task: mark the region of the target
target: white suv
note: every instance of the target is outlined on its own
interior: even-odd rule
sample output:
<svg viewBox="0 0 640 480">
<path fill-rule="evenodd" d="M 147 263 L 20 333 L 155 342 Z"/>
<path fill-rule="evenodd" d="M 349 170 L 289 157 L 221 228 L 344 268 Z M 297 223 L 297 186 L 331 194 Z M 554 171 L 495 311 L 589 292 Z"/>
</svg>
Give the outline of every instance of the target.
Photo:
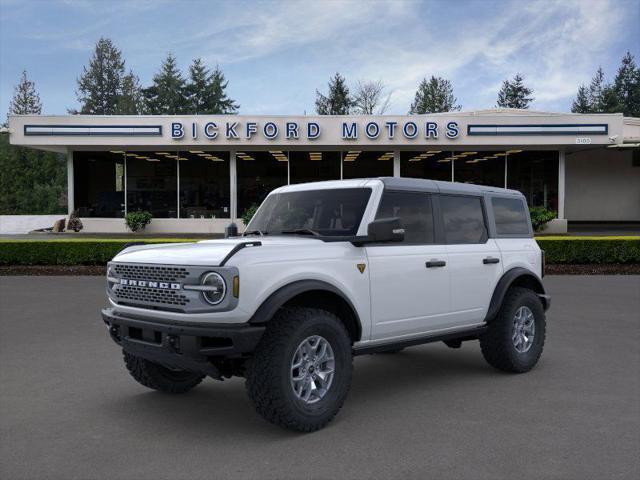
<svg viewBox="0 0 640 480">
<path fill-rule="evenodd" d="M 277 188 L 267 197 L 241 237 L 192 243 L 132 246 L 121 251 L 107 267 L 109 307 L 101 313 L 112 337 L 123 349 L 126 366 L 136 380 L 149 388 L 172 393 L 187 392 L 208 376 L 220 380 L 234 376 L 245 376 L 248 393 L 260 414 L 272 422 L 294 430 L 311 431 L 325 426 L 339 411 L 350 387 L 353 355 L 399 351 L 408 346 L 439 341 L 458 349 L 463 341 L 479 339 L 484 358 L 495 368 L 511 372 L 527 372 L 538 362 L 545 339 L 545 311 L 551 304 L 541 282 L 544 258 L 534 238 L 525 199 L 519 192 L 480 186 L 404 178 L 381 178 L 310 183 Z"/>
</svg>

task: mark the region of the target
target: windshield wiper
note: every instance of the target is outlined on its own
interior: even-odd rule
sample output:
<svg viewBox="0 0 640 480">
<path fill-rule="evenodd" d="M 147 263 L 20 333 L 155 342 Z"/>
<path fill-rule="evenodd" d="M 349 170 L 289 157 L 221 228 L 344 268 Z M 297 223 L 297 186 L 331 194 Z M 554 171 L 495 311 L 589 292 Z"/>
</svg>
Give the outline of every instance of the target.
<svg viewBox="0 0 640 480">
<path fill-rule="evenodd" d="M 249 231 L 245 231 L 243 234 L 243 236 L 248 236 L 252 235 L 263 236 L 268 234 L 268 232 L 264 232 L 260 230 L 251 230 Z"/>
<path fill-rule="evenodd" d="M 318 232 L 314 230 L 306 228 L 302 228 L 298 229 L 283 230 L 279 233 L 284 234 L 298 234 L 305 235 L 320 236 L 322 235 Z"/>
</svg>

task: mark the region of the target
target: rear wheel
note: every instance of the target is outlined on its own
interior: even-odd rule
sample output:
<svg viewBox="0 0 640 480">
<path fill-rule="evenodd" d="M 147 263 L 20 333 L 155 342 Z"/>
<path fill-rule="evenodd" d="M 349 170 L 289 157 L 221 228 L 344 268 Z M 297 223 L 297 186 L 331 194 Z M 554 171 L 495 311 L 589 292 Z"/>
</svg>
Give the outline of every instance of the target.
<svg viewBox="0 0 640 480">
<path fill-rule="evenodd" d="M 321 309 L 296 307 L 281 309 L 271 321 L 248 366 L 246 383 L 247 391 L 259 414 L 272 423 L 292 430 L 308 432 L 320 429 L 332 420 L 343 404 L 349 389 L 352 375 L 352 356 L 350 339 L 344 325 L 335 315 Z"/>
<path fill-rule="evenodd" d="M 145 387 L 167 393 L 184 393 L 190 390 L 199 384 L 204 377 L 203 375 L 178 369 L 170 369 L 161 365 L 123 351 L 126 368 L 134 379 Z"/>
<path fill-rule="evenodd" d="M 495 368 L 505 371 L 517 373 L 527 372 L 535 366 L 542 353 L 545 339 L 546 329 L 545 313 L 541 302 L 534 292 L 525 288 L 515 287 L 510 289 L 505 296 L 502 306 L 496 317 L 489 323 L 487 331 L 480 338 L 481 350 L 486 361 Z"/>
</svg>

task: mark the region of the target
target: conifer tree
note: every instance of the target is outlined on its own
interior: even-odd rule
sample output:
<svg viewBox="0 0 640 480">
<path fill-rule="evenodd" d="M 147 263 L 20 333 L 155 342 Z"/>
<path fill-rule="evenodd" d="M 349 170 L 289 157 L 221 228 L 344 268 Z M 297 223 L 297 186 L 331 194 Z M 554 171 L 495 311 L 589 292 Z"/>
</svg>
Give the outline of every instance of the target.
<svg viewBox="0 0 640 480">
<path fill-rule="evenodd" d="M 121 92 L 118 98 L 116 108 L 117 114 L 128 115 L 137 115 L 145 113 L 144 110 L 144 99 L 142 93 L 142 89 L 140 85 L 138 77 L 130 71 L 130 72 L 122 78 Z"/>
<path fill-rule="evenodd" d="M 456 103 L 457 100 L 453 93 L 453 87 L 449 80 L 439 77 L 432 76 L 429 80 L 425 78 L 421 81 L 410 109 L 409 114 L 422 114 L 442 112 L 457 111 L 462 107 Z"/>
<path fill-rule="evenodd" d="M 525 109 L 529 108 L 530 103 L 534 100 L 531 96 L 533 90 L 524 85 L 524 78 L 519 73 L 514 76 L 512 81 L 506 79 L 503 83 L 501 89 L 498 94 L 497 106 L 504 108 Z"/>
<path fill-rule="evenodd" d="M 581 85 L 578 90 L 576 98 L 572 103 L 571 112 L 576 113 L 591 113 L 591 105 L 589 96 L 589 92 L 585 86 Z"/>
<path fill-rule="evenodd" d="M 111 40 L 103 37 L 96 44 L 95 50 L 88 67 L 83 67 L 83 73 L 77 81 L 78 85 L 77 98 L 81 105 L 80 113 L 85 114 L 108 115 L 116 114 L 118 101 L 122 91 L 122 82 L 125 75 L 125 64 L 120 50 L 116 48 Z"/>
<path fill-rule="evenodd" d="M 354 99 L 351 98 L 350 93 L 345 80 L 338 72 L 329 80 L 329 90 L 326 97 L 316 89 L 316 110 L 319 115 L 346 115 L 350 113 L 354 105 Z"/>
<path fill-rule="evenodd" d="M 233 100 L 227 97 L 226 90 L 228 83 L 225 79 L 224 75 L 217 65 L 215 69 L 212 73 L 207 69 L 201 59 L 195 59 L 189 69 L 189 81 L 186 87 L 186 94 L 190 113 L 197 114 L 231 114 L 236 113 L 239 107 Z"/>
<path fill-rule="evenodd" d="M 618 70 L 613 86 L 622 112 L 627 116 L 640 117 L 640 70 L 636 65 L 634 57 L 629 51 L 623 58 L 621 65 Z"/>
<path fill-rule="evenodd" d="M 186 84 L 178 67 L 175 58 L 170 52 L 163 62 L 159 71 L 153 78 L 153 85 L 143 91 L 146 103 L 146 107 L 149 113 L 161 115 L 162 114 L 170 115 L 188 113 L 189 110 L 186 95 Z"/>
<path fill-rule="evenodd" d="M 20 81 L 14 90 L 14 95 L 10 103 L 9 109 L 9 113 L 18 115 L 33 114 L 41 114 L 42 108 L 42 104 L 39 96 L 36 90 L 34 82 L 28 79 L 26 70 L 23 70 Z"/>
</svg>

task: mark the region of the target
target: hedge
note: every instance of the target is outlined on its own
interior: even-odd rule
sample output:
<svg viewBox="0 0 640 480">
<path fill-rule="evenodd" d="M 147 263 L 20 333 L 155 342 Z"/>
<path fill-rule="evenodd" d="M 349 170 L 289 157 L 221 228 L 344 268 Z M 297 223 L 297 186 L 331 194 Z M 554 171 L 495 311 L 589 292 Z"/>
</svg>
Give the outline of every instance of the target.
<svg viewBox="0 0 640 480">
<path fill-rule="evenodd" d="M 179 239 L 170 238 L 166 239 L 77 239 L 55 240 L 0 240 L 0 265 L 104 265 L 128 244 L 134 242 L 147 244 L 162 243 L 180 243 L 197 241 L 192 239 Z"/>
<path fill-rule="evenodd" d="M 550 236 L 546 237 L 540 237 L 536 239 L 541 249 L 545 251 L 546 260 L 547 264 L 597 264 L 640 263 L 640 237 L 581 237 L 559 236 Z"/>
<path fill-rule="evenodd" d="M 166 238 L 148 239 L 81 239 L 76 238 L 61 240 L 0 240 L 0 265 L 104 265 L 127 244 L 135 241 L 146 244 L 163 243 L 180 243 L 198 241 L 193 239 Z M 589 237 L 547 236 L 536 239 L 546 255 L 547 264 L 601 264 L 624 263 L 640 263 L 640 237 Z"/>
</svg>

